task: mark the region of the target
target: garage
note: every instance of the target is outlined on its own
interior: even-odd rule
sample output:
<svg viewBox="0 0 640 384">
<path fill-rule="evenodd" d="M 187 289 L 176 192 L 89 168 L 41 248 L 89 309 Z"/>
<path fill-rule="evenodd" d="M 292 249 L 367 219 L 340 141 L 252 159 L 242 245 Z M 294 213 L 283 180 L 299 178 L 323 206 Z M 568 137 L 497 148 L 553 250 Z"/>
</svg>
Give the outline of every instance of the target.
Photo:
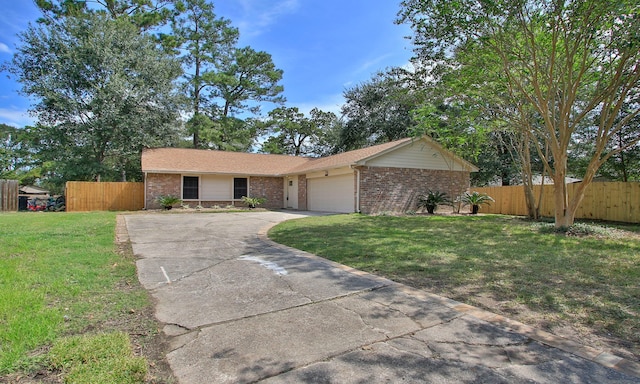
<svg viewBox="0 0 640 384">
<path fill-rule="evenodd" d="M 308 201 L 308 209 L 312 211 L 338 212 L 341 213 L 350 213 L 354 212 L 355 191 L 354 188 L 354 176 L 352 172 L 348 174 L 308 179 L 307 187 Z"/>
</svg>

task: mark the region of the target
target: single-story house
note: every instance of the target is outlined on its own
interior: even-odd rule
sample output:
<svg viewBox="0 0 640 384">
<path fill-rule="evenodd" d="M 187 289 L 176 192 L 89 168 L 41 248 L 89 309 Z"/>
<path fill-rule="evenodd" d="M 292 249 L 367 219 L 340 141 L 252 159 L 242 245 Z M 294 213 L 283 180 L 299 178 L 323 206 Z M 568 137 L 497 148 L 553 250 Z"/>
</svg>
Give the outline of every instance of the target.
<svg viewBox="0 0 640 384">
<path fill-rule="evenodd" d="M 146 209 L 161 208 L 156 199 L 160 195 L 174 194 L 191 206 L 240 205 L 242 196 L 267 198 L 263 207 L 347 213 L 358 212 L 369 214 L 385 212 L 404 212 L 415 209 L 417 196 L 430 190 L 446 192 L 453 196 L 460 195 L 470 187 L 470 172 L 479 171 L 475 166 L 448 151 L 427 136 L 419 138 L 409 138 L 321 158 L 313 158 L 278 155 L 177 148 L 165 148 L 145 149 L 142 154 L 142 170 L 144 174 Z"/>
</svg>

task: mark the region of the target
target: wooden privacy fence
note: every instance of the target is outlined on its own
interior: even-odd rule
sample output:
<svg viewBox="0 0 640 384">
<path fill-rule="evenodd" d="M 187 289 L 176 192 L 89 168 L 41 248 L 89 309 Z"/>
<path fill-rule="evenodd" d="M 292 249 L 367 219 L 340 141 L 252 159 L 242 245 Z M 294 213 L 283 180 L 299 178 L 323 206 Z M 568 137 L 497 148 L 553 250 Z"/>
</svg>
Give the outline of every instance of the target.
<svg viewBox="0 0 640 384">
<path fill-rule="evenodd" d="M 584 198 L 576 213 L 576 218 L 636 223 L 640 222 L 640 182 L 596 182 L 590 184 L 586 189 Z M 494 187 L 471 188 L 471 190 L 487 194 L 496 200 L 488 206 L 483 204 L 479 212 L 515 215 L 528 215 L 523 186 L 501 186 Z M 534 185 L 534 194 L 537 200 L 541 188 L 544 188 L 540 209 L 541 216 L 554 217 L 553 185 L 546 185 L 543 187 Z M 579 183 L 566 184 L 570 199 Z"/>
<path fill-rule="evenodd" d="M 19 180 L 14 180 L 0 179 L 0 211 L 18 211 L 18 206 L 19 184 Z"/>
<path fill-rule="evenodd" d="M 127 211 L 140 210 L 144 208 L 144 183 L 138 182 L 83 182 L 71 181 L 66 183 L 66 189 L 65 193 L 66 201 L 66 210 L 70 212 L 87 211 Z"/>
</svg>

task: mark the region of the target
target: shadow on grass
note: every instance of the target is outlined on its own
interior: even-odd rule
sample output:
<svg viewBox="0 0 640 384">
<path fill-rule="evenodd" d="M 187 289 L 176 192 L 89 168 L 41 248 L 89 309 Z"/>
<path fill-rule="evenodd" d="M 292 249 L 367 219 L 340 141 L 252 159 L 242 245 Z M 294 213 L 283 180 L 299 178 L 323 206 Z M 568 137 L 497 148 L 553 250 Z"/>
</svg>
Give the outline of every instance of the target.
<svg viewBox="0 0 640 384">
<path fill-rule="evenodd" d="M 552 233 L 542 233 L 530 222 L 507 216 L 461 216 L 396 217 L 348 215 L 303 219 L 282 223 L 268 233 L 273 240 L 369 272 L 419 288 L 425 288 L 451 296 L 455 299 L 475 303 L 473 295 L 483 295 L 497 302 L 509 302 L 524 306 L 554 321 L 578 322 L 602 334 L 610 333 L 619 339 L 619 343 L 635 350 L 635 355 L 639 354 L 640 332 L 640 241 L 631 238 L 607 239 L 592 237 L 575 238 Z"/>
</svg>

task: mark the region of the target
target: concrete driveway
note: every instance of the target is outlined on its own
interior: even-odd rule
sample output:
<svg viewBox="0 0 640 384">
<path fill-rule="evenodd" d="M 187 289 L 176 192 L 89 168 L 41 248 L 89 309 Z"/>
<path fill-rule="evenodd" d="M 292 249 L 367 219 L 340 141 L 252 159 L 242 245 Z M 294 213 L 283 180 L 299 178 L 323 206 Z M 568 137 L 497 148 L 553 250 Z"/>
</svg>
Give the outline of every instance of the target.
<svg viewBox="0 0 640 384">
<path fill-rule="evenodd" d="M 266 229 L 280 221 L 312 215 L 307 212 L 276 212 L 165 214 L 154 213 L 125 216 L 127 230 L 136 256 L 139 280 L 156 298 L 156 316 L 170 340 L 169 363 L 180 383 L 397 383 L 640 383 L 638 364 L 528 327 L 493 314 L 346 267 L 304 252 L 278 245 L 265 238 Z"/>
</svg>

